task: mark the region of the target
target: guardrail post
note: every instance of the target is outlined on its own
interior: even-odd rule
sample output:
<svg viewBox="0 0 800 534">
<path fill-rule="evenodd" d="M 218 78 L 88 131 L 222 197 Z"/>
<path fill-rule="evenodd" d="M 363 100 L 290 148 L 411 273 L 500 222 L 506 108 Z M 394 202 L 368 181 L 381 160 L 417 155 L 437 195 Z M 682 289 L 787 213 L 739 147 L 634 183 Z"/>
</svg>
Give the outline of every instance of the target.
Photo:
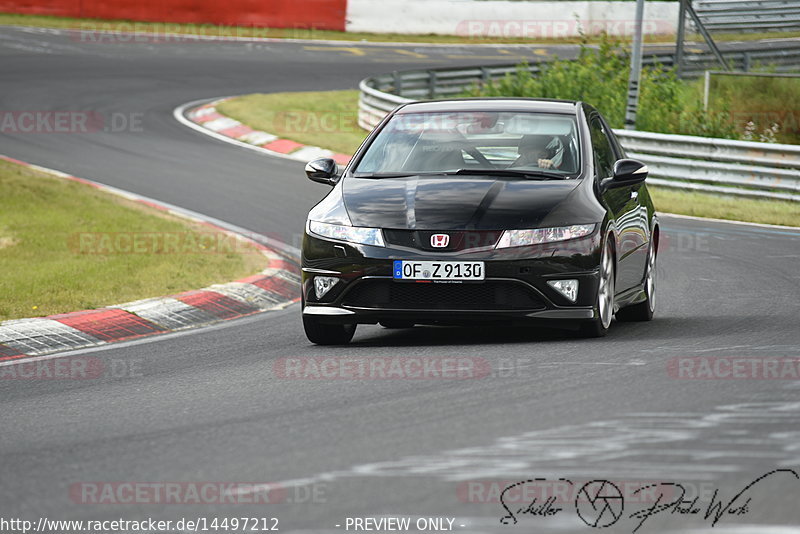
<svg viewBox="0 0 800 534">
<path fill-rule="evenodd" d="M 487 67 L 481 67 L 481 86 L 483 87 L 487 85 L 491 80 L 491 73 Z"/>
<path fill-rule="evenodd" d="M 751 56 L 748 52 L 744 52 L 743 55 L 743 68 L 744 72 L 749 72 L 751 69 Z"/>
<path fill-rule="evenodd" d="M 678 27 L 676 41 L 676 50 L 674 58 L 674 63 L 676 67 L 676 76 L 680 78 L 682 75 L 682 69 L 684 50 L 685 31 L 686 13 L 686 2 L 689 0 L 680 0 L 679 9 Z"/>
<path fill-rule="evenodd" d="M 399 95 L 397 96 L 402 96 L 402 77 L 398 71 L 394 71 L 392 74 L 393 78 L 394 90 L 394 94 Z"/>
<path fill-rule="evenodd" d="M 428 71 L 429 77 L 429 98 L 433 99 L 437 98 L 436 97 L 437 72 L 433 70 Z"/>
<path fill-rule="evenodd" d="M 645 0 L 637 0 L 634 37 L 632 47 L 627 101 L 625 119 L 625 128 L 629 130 L 636 130 L 636 117 L 638 108 L 639 94 L 639 87 L 641 79 L 643 36 L 643 21 Z"/>
</svg>

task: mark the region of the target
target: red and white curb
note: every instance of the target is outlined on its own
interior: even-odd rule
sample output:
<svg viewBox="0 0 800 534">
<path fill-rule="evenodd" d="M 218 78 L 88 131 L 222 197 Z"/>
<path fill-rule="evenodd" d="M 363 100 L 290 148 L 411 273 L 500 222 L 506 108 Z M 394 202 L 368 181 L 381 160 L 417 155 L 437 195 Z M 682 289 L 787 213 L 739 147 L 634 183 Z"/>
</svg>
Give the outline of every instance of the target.
<svg viewBox="0 0 800 534">
<path fill-rule="evenodd" d="M 161 298 L 152 298 L 103 308 L 29 319 L 11 320 L 0 323 L 0 363 L 67 350 L 73 350 L 203 326 L 271 310 L 281 309 L 299 300 L 300 286 L 300 269 L 296 262 L 297 252 L 294 248 L 234 226 L 178 207 L 102 184 L 0 155 L 0 159 L 35 169 L 53 176 L 87 185 L 210 227 L 252 245 L 268 258 L 268 267 L 260 273 L 240 280 Z"/>
<path fill-rule="evenodd" d="M 219 112 L 217 105 L 233 97 L 227 97 L 199 105 L 198 101 L 181 106 L 174 111 L 175 118 L 181 123 L 194 129 L 226 141 L 234 140 L 238 145 L 258 150 L 271 155 L 298 161 L 305 163 L 314 159 L 324 157 L 333 158 L 339 165 L 345 165 L 350 161 L 351 155 L 338 153 L 319 147 L 306 145 L 287 139 L 282 139 L 270 133 L 252 128 Z"/>
</svg>

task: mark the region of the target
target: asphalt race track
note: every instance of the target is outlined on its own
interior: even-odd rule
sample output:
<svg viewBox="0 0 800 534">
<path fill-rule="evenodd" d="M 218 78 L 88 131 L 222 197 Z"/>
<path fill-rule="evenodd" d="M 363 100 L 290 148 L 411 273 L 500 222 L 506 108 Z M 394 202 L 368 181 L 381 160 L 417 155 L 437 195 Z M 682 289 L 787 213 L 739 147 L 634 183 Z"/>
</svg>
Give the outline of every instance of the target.
<svg viewBox="0 0 800 534">
<path fill-rule="evenodd" d="M 347 517 L 454 517 L 453 530 L 468 532 L 588 532 L 568 502 L 556 516 L 521 516 L 517 525 L 500 525 L 505 509 L 483 489 L 539 477 L 583 483 L 597 478 L 644 485 L 665 481 L 682 483 L 707 503 L 717 487 L 727 501 L 757 477 L 776 469 L 800 469 L 800 379 L 676 379 L 672 362 L 685 357 L 800 358 L 800 231 L 663 217 L 664 242 L 659 258 L 657 319 L 647 324 L 615 324 L 605 340 L 577 340 L 558 333 L 423 327 L 401 331 L 361 325 L 351 347 L 326 348 L 309 345 L 303 333 L 297 306 L 204 329 L 82 352 L 119 371 L 96 380 L 0 380 L 0 516 L 30 519 L 99 519 L 277 517 L 281 531 L 343 531 Z M 171 111 L 187 101 L 244 93 L 354 88 L 365 75 L 401 69 L 535 59 L 542 51 L 520 48 L 362 46 L 291 42 L 84 42 L 72 35 L 0 27 L 0 110 L 85 111 L 142 119 L 141 127 L 82 134 L 0 133 L 0 153 L 139 193 L 296 244 L 307 211 L 328 189 L 305 179 L 301 163 L 264 156 L 210 139 L 175 122 Z M 492 366 L 489 375 L 472 379 L 286 379 L 279 373 L 281 359 L 311 357 L 465 358 Z M 89 482 L 213 482 L 275 484 L 284 494 L 270 504 L 94 504 L 75 497 L 74 485 Z M 762 525 L 746 532 L 798 532 L 800 481 L 785 471 L 759 483 L 745 514 L 720 520 L 713 532 L 744 532 L 733 527 Z M 712 523 L 694 515 L 664 515 L 648 520 L 639 532 L 704 532 Z M 603 532 L 632 532 L 637 522 L 624 518 Z M 630 501 L 626 513 L 641 505 Z"/>
</svg>

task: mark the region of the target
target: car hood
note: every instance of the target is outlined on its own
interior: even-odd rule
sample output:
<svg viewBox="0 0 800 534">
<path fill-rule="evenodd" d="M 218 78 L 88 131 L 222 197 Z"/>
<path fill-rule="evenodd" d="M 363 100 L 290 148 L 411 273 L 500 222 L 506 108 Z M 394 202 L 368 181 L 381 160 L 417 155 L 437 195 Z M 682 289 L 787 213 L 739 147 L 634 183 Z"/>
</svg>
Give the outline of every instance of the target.
<svg viewBox="0 0 800 534">
<path fill-rule="evenodd" d="M 481 230 L 535 228 L 552 212 L 572 212 L 562 206 L 581 182 L 580 180 L 551 180 L 543 181 L 501 177 L 463 176 L 410 177 L 373 179 L 348 177 L 343 182 L 343 200 L 353 226 L 427 230 Z M 578 224 L 577 220 L 568 220 L 562 224 Z M 548 224 L 561 224 L 549 217 Z"/>
</svg>

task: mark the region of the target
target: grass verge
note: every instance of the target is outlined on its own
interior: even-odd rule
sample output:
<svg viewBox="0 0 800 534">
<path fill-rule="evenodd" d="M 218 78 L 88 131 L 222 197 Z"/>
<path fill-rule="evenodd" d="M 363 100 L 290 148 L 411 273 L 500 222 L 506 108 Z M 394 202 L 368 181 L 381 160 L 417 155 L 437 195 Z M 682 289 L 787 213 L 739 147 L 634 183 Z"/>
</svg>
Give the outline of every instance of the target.
<svg viewBox="0 0 800 534">
<path fill-rule="evenodd" d="M 0 265 L 0 320 L 48 315 L 101 307 L 139 299 L 177 293 L 243 277 L 257 272 L 266 266 L 266 259 L 254 248 L 198 224 L 194 224 L 78 183 L 52 177 L 43 172 L 0 160 Z"/>
<path fill-rule="evenodd" d="M 230 26 L 207 24 L 158 23 L 123 20 L 105 20 L 5 13 L 0 13 L 0 25 L 10 25 L 68 29 L 81 29 L 93 31 L 106 31 L 114 33 L 133 32 L 164 34 L 178 34 L 251 38 L 273 38 L 352 41 L 383 42 L 404 42 L 470 44 L 569 44 L 583 42 L 582 37 L 542 38 L 503 38 L 438 35 L 381 34 L 358 32 L 351 33 L 336 31 L 296 28 L 261 28 L 249 26 Z M 800 37 L 800 32 L 783 32 L 779 33 L 715 34 L 714 38 L 718 41 L 739 40 L 756 40 L 779 37 L 788 38 Z M 645 42 L 654 43 L 674 43 L 674 35 L 645 35 Z M 687 35 L 687 40 L 702 42 L 700 35 Z M 601 42 L 598 36 L 587 37 L 589 43 Z M 111 42 L 106 39 L 97 36 L 98 42 Z"/>
<path fill-rule="evenodd" d="M 253 127 L 305 144 L 319 146 L 347 154 L 353 154 L 368 133 L 359 128 L 356 121 L 358 96 L 358 90 L 346 91 L 261 94 L 253 94 L 234 98 L 218 106 L 221 112 Z M 650 186 L 657 210 L 662 212 L 723 219 L 793 226 L 800 226 L 800 204 L 791 202 L 731 197 L 706 193 L 681 191 Z"/>
<path fill-rule="evenodd" d="M 660 212 L 721 219 L 790 226 L 800 226 L 800 203 L 796 202 L 762 199 L 755 199 L 725 196 L 701 192 L 691 192 L 653 186 L 648 186 L 656 208 Z"/>
<path fill-rule="evenodd" d="M 218 106 L 220 112 L 252 127 L 261 130 L 308 145 L 319 146 L 341 153 L 352 154 L 368 134 L 357 125 L 357 115 L 359 91 L 355 90 L 342 91 L 281 93 L 246 95 L 229 100 Z"/>
</svg>

